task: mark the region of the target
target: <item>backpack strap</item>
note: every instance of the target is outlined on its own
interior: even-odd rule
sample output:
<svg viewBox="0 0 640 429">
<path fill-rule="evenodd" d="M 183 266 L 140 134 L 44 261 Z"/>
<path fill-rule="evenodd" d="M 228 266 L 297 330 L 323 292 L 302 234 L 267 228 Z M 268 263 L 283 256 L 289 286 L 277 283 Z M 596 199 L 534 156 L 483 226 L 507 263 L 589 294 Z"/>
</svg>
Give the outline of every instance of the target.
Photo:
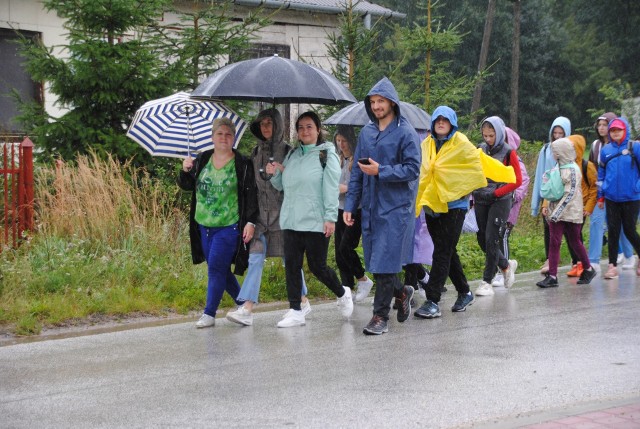
<svg viewBox="0 0 640 429">
<path fill-rule="evenodd" d="M 582 170 L 583 178 L 586 183 L 589 188 L 590 186 L 590 184 L 587 172 L 588 170 L 588 165 L 589 161 L 584 159 L 582 161 Z"/>
</svg>

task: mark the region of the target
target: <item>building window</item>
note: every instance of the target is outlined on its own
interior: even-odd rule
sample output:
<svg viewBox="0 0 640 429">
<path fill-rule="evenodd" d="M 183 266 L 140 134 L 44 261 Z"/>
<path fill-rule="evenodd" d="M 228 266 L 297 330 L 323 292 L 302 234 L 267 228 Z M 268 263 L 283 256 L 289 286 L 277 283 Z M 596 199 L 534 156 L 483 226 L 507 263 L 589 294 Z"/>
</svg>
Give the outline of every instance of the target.
<svg viewBox="0 0 640 429">
<path fill-rule="evenodd" d="M 19 94 L 22 100 L 27 101 L 32 100 L 43 104 L 42 84 L 34 82 L 26 71 L 24 65 L 25 59 L 20 53 L 19 37 L 14 30 L 0 28 L 0 57 L 4 63 L 0 69 L 0 134 L 20 134 L 22 131 L 19 124 L 14 119 L 19 114 L 18 105 L 10 93 L 15 90 Z M 19 31 L 20 34 L 28 38 L 40 38 L 40 33 L 25 31 Z"/>
</svg>

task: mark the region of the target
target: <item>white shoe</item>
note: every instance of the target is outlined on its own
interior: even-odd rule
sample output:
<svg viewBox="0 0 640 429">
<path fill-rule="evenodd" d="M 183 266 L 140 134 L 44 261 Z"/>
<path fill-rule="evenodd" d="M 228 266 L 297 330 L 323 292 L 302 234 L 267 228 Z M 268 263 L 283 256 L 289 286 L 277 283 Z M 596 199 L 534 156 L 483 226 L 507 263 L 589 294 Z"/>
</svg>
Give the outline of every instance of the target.
<svg viewBox="0 0 640 429">
<path fill-rule="evenodd" d="M 290 309 L 277 324 L 277 327 L 282 328 L 301 326 L 305 325 L 305 317 L 302 310 L 296 310 Z"/>
<path fill-rule="evenodd" d="M 342 316 L 346 318 L 350 317 L 353 311 L 353 305 L 351 289 L 343 286 L 344 292 L 344 296 L 337 298 L 337 304 L 339 308 L 340 306 Z"/>
<path fill-rule="evenodd" d="M 203 314 L 200 319 L 196 322 L 196 327 L 199 328 L 211 327 L 215 325 L 215 318 L 209 315 L 205 314 Z"/>
<path fill-rule="evenodd" d="M 635 255 L 632 255 L 632 256 L 628 258 L 624 258 L 622 263 L 622 267 L 624 270 L 635 269 L 635 264 L 636 266 L 635 259 Z"/>
<path fill-rule="evenodd" d="M 504 287 L 504 277 L 501 271 L 499 271 L 495 276 L 492 281 L 491 283 L 493 287 Z"/>
<path fill-rule="evenodd" d="M 229 321 L 237 323 L 246 326 L 251 326 L 253 321 L 253 317 L 252 313 L 243 306 L 239 306 L 236 311 L 231 311 L 227 313 L 226 317 Z"/>
<path fill-rule="evenodd" d="M 509 266 L 506 271 L 503 272 L 504 280 L 504 287 L 508 289 L 512 286 L 515 281 L 515 272 L 517 268 L 518 264 L 516 260 L 509 260 Z"/>
<path fill-rule="evenodd" d="M 421 298 L 426 299 L 426 292 L 422 286 L 420 284 L 419 287 L 417 291 L 417 293 Z"/>
<path fill-rule="evenodd" d="M 484 281 L 482 281 L 474 293 L 475 295 L 480 296 L 491 296 L 495 294 L 492 285 Z"/>
<path fill-rule="evenodd" d="M 307 298 L 307 301 L 301 304 L 301 310 L 303 314 L 305 317 L 310 313 L 312 309 L 311 308 L 310 302 Z"/>
<path fill-rule="evenodd" d="M 620 265 L 624 259 L 624 253 L 619 253 L 617 257 L 617 265 Z"/>
<path fill-rule="evenodd" d="M 599 262 L 595 263 L 596 262 L 591 262 L 591 265 L 597 273 L 601 273 L 601 267 Z"/>
<path fill-rule="evenodd" d="M 368 297 L 369 294 L 373 285 L 373 281 L 367 277 L 366 281 L 358 281 L 357 287 L 357 291 L 355 295 L 355 302 L 361 302 Z"/>
</svg>

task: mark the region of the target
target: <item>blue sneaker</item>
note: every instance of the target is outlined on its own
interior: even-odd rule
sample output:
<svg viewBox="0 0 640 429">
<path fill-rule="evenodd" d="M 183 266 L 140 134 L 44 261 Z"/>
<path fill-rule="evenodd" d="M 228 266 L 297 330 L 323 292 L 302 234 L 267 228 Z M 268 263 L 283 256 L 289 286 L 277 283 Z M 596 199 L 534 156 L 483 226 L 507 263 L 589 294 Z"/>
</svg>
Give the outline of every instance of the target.
<svg viewBox="0 0 640 429">
<path fill-rule="evenodd" d="M 459 294 L 457 299 L 451 309 L 454 312 L 461 312 L 465 311 L 467 306 L 471 305 L 475 300 L 475 298 L 472 292 L 467 293 L 469 294 Z"/>
<path fill-rule="evenodd" d="M 432 300 L 428 300 L 423 303 L 423 305 L 415 311 L 414 315 L 421 318 L 425 319 L 429 319 L 436 318 L 441 316 L 441 312 L 437 303 L 430 301 Z"/>
</svg>

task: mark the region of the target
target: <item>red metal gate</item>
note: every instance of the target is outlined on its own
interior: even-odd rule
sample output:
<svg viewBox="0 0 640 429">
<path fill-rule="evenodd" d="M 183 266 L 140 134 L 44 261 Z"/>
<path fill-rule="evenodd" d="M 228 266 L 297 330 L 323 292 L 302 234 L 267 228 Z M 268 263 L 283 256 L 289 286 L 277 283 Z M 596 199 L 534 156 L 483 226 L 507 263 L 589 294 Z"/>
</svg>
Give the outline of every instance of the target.
<svg viewBox="0 0 640 429">
<path fill-rule="evenodd" d="M 16 137 L 2 136 L 0 140 L 2 147 L 2 162 L 0 166 L 0 173 L 2 198 L 0 202 L 3 206 L 1 213 L 3 217 L 0 226 L 0 251 L 7 247 L 16 247 L 25 231 L 33 230 L 34 224 L 34 191 L 33 168 L 33 142 L 27 137 L 20 142 Z"/>
</svg>

